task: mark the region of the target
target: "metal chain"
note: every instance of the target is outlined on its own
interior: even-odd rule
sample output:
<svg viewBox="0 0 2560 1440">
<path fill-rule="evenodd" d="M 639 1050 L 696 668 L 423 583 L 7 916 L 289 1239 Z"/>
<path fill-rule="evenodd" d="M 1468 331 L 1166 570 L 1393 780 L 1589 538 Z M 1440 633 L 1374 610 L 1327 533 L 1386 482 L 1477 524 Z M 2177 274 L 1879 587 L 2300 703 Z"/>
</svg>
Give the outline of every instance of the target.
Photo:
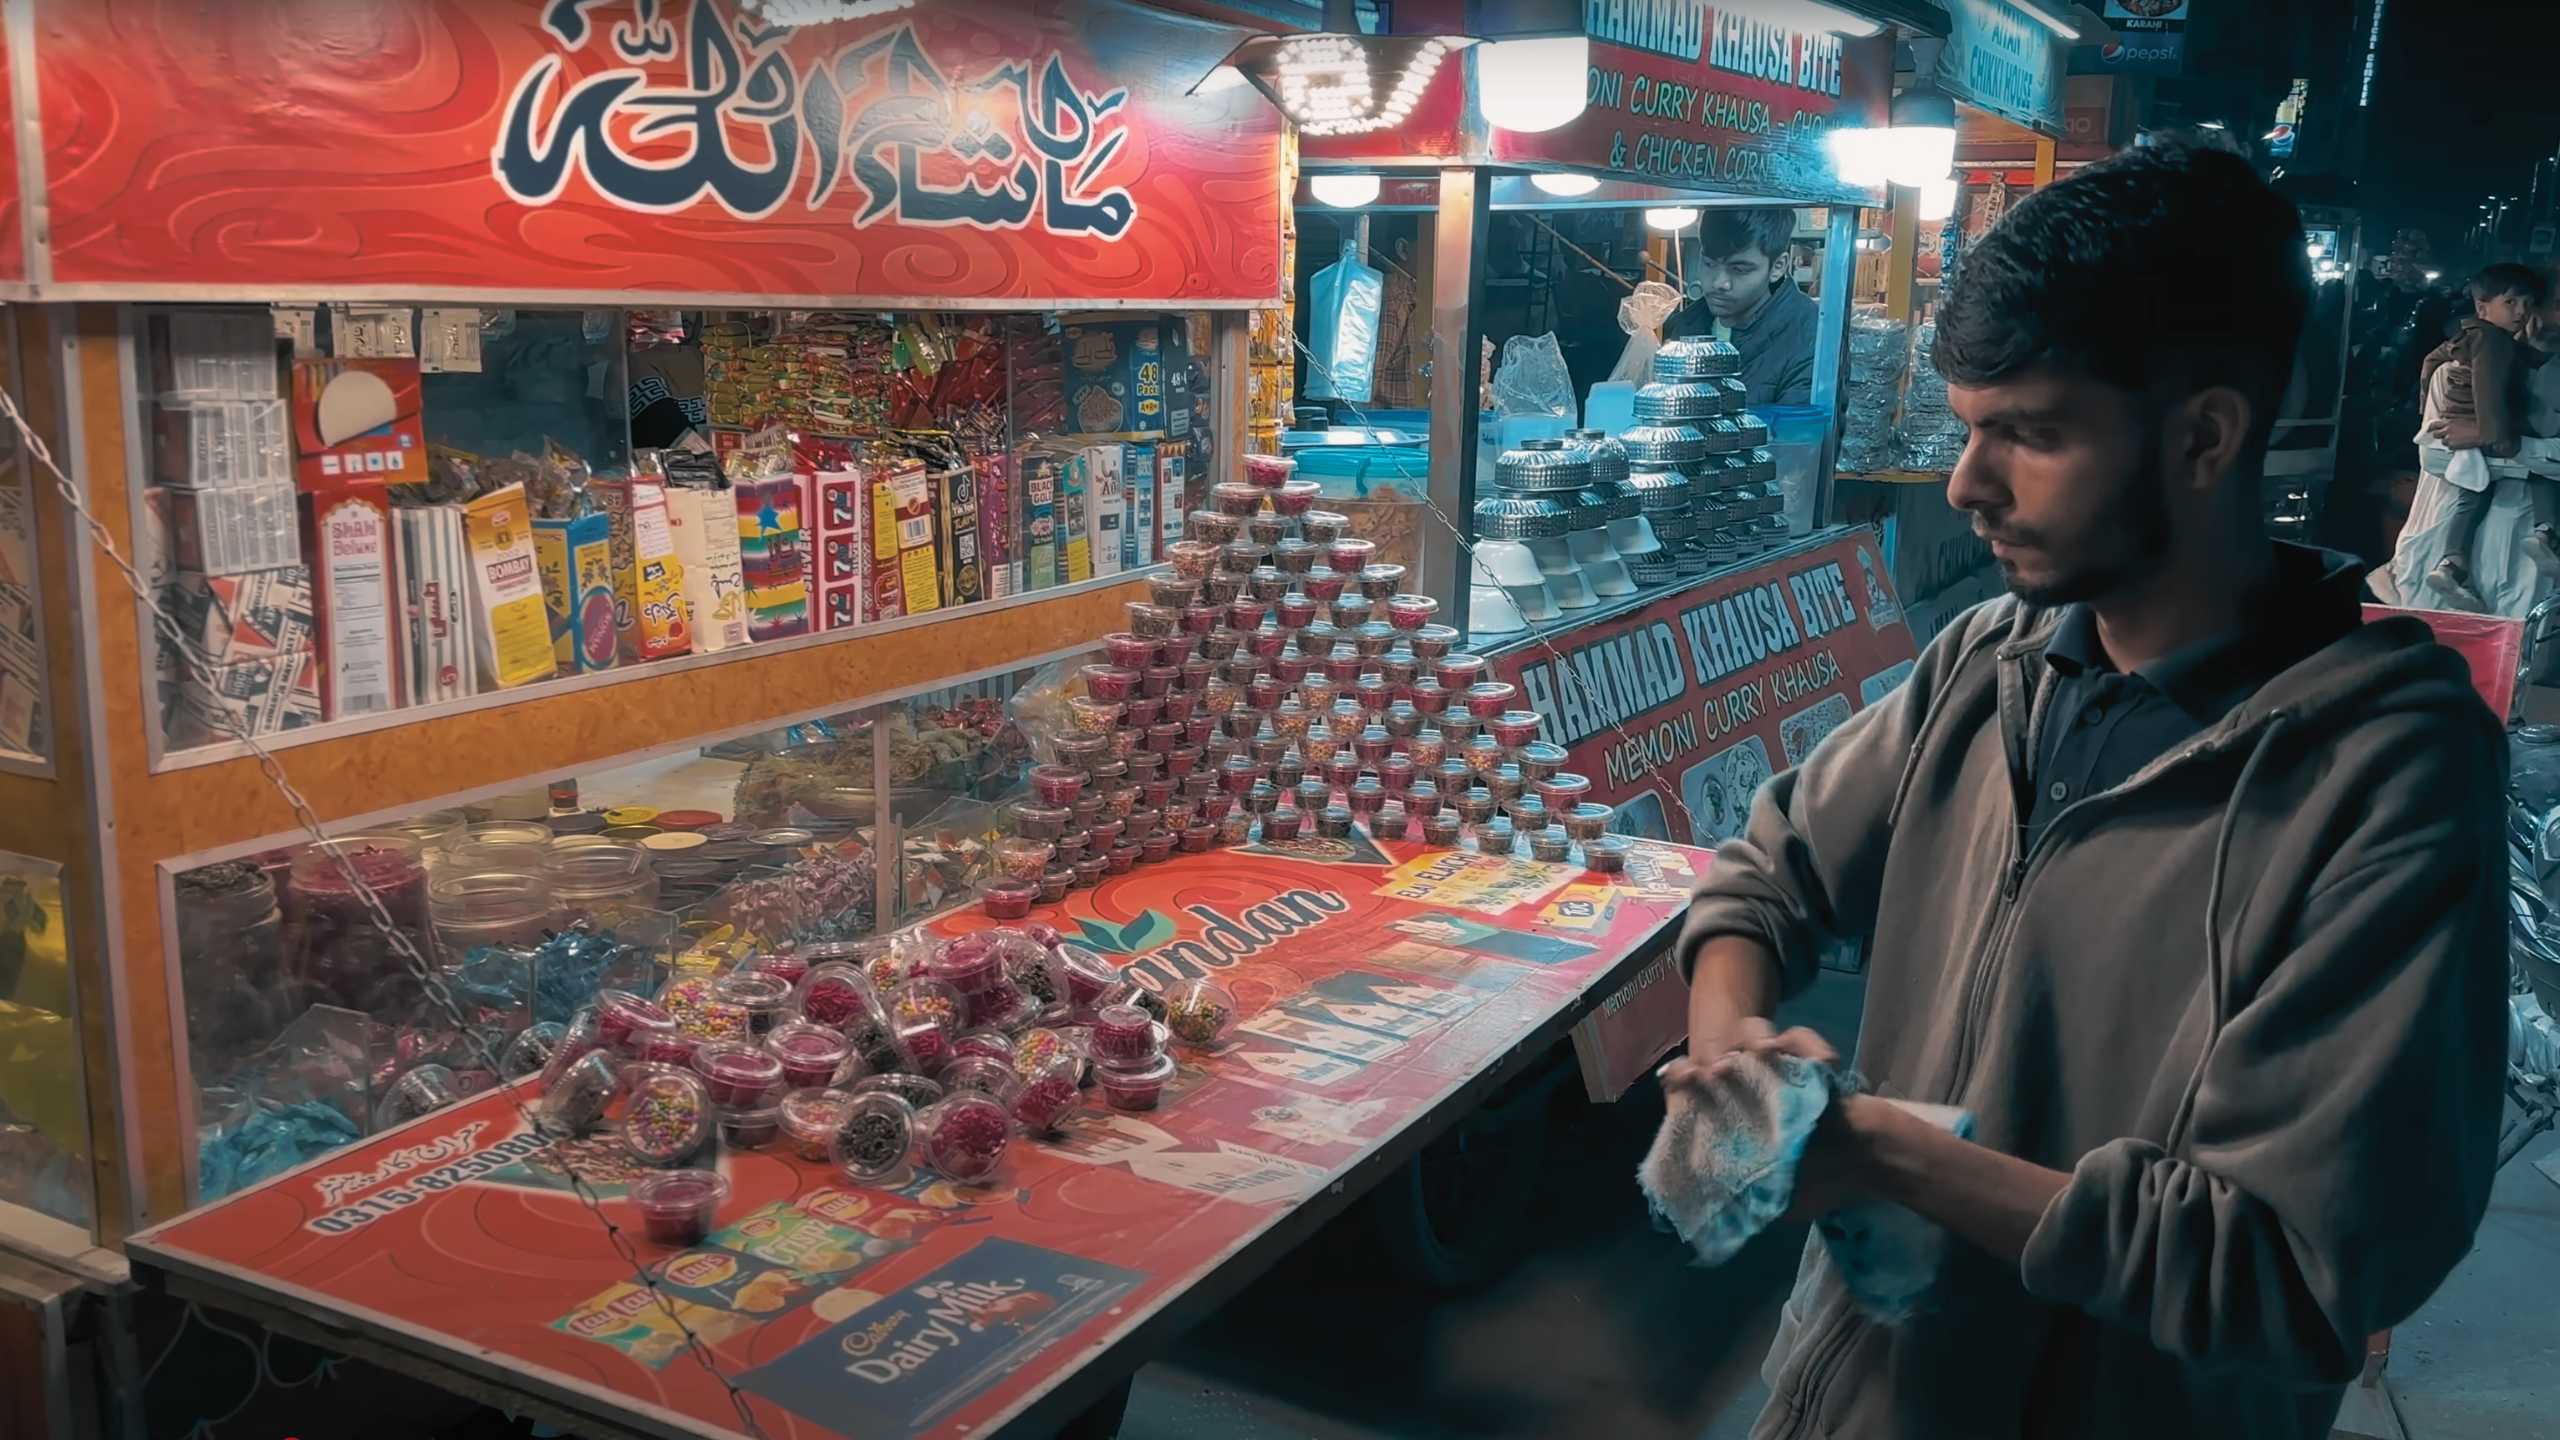
<svg viewBox="0 0 2560 1440">
<path fill-rule="evenodd" d="M 425 996 L 495 1077 L 504 1075 L 500 1059 L 467 1020 L 448 987 L 411 942 L 378 894 L 330 837 L 310 802 L 287 776 L 275 755 L 228 710 L 220 711 L 220 726 L 251 753 L 268 784 L 287 802 L 300 826 L 332 861 L 365 908 L 367 916 Z M 197 683 L 213 690 L 215 677 L 206 658 L 160 602 L 136 567 L 121 553 L 78 485 L 59 465 L 6 387 L 0 387 L 0 414 L 15 428 L 66 504 L 77 514 L 93 545 L 119 573 L 125 585 L 151 615 L 156 633 L 175 650 Z M 745 1393 L 724 1373 L 709 1350 L 658 1284 L 655 1276 L 565 1153 L 553 1155 L 579 1201 L 596 1219 L 611 1245 L 682 1337 L 697 1363 L 723 1387 L 748 1436 L 763 1436 Z M 515 1093 L 521 1087 L 504 1081 L 514 1110 L 530 1130 L 542 1128 L 529 1107 Z"/>
<path fill-rule="evenodd" d="M 1557 673 L 1570 679 L 1579 689 L 1594 715 L 1608 715 L 1610 711 L 1578 667 L 1554 645 L 1545 632 L 1532 625 L 1528 638 L 1553 659 Z M 1467 563 L 1458 583 L 1471 584 L 1474 569 L 1475 545 L 1464 530 L 1432 501 L 1426 490 L 1415 497 L 1421 505 L 1446 530 Z M 1642 766 L 1639 776 L 1654 777 L 1661 773 L 1648 748 L 1619 721 L 1612 720 L 1605 722 Z M 1684 825 L 1683 833 L 1695 840 L 1695 820 L 1676 784 L 1667 782 L 1662 792 Z M 1293 330 L 1290 343 L 1316 368 L 1330 378 L 1332 371 Z M 1362 429 L 1376 429 L 1362 410 L 1351 402 L 1338 400 Z"/>
</svg>

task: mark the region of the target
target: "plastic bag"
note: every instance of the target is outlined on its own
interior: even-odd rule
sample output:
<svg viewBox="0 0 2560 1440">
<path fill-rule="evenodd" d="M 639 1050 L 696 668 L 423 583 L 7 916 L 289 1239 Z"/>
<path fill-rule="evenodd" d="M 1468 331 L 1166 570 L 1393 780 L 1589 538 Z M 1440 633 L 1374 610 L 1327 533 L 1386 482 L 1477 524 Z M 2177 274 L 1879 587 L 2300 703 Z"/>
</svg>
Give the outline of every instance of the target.
<svg viewBox="0 0 2560 1440">
<path fill-rule="evenodd" d="M 1502 415 L 1542 414 L 1571 418 L 1578 414 L 1576 392 L 1554 333 L 1514 336 L 1503 343 L 1500 363 L 1492 382 L 1492 407 Z"/>
<path fill-rule="evenodd" d="M 1360 262 L 1347 245 L 1339 261 L 1316 274 L 1310 284 L 1312 345 L 1302 397 L 1309 400 L 1337 400 L 1364 405 L 1372 401 L 1379 324 L 1383 306 L 1383 273 Z"/>
<path fill-rule="evenodd" d="M 1662 327 L 1680 304 L 1680 293 L 1662 282 L 1646 280 L 1618 305 L 1618 323 L 1630 338 L 1607 380 L 1642 385 L 1651 381 L 1651 359 L 1662 343 Z"/>
</svg>

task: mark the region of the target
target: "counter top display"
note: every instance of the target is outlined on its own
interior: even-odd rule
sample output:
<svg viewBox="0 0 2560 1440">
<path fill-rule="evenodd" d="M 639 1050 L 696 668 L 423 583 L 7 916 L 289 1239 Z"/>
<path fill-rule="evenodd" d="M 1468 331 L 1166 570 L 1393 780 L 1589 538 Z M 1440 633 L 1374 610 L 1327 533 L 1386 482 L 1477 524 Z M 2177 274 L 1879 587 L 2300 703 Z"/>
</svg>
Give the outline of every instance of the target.
<svg viewBox="0 0 2560 1440">
<path fill-rule="evenodd" d="M 586 1179 L 768 1436 L 956 1434 L 1053 1427 L 1298 1241 L 1510 1075 L 1666 946 L 1707 856 L 1678 846 L 1637 844 L 1621 874 L 1372 839 L 1354 829 L 1343 837 L 1174 855 L 1032 911 L 1030 961 L 1054 932 L 1060 965 L 986 966 L 975 946 L 1020 947 L 975 908 L 946 915 L 896 955 L 886 944 L 870 957 L 883 980 L 913 965 L 978 986 L 962 997 L 937 978 L 897 981 L 883 1018 L 933 995 L 970 1001 L 1035 972 L 1053 979 L 1068 1025 L 1026 1027 L 1013 1036 L 1015 1079 L 963 1057 L 937 1073 L 977 1094 L 958 1102 L 914 1074 L 853 1082 L 856 1099 L 786 1105 L 781 1140 L 740 1122 L 676 1159 L 711 1176 L 640 1166 L 618 1134 L 660 1132 L 607 1122 L 588 1138 L 555 1141 L 529 1128 L 515 1106 L 538 1078 L 383 1133 L 130 1241 L 136 1266 L 186 1293 L 438 1379 L 526 1395 L 564 1423 L 627 1434 L 735 1433 L 732 1402 L 565 1186 L 564 1164 Z M 1057 1121 L 1056 1056 L 1086 1049 L 1094 1083 Z M 671 1079 L 647 1095 L 672 1104 L 695 1092 Z M 880 1096 L 931 1088 L 922 1110 Z M 832 1120 L 845 1142 L 797 1137 Z"/>
</svg>

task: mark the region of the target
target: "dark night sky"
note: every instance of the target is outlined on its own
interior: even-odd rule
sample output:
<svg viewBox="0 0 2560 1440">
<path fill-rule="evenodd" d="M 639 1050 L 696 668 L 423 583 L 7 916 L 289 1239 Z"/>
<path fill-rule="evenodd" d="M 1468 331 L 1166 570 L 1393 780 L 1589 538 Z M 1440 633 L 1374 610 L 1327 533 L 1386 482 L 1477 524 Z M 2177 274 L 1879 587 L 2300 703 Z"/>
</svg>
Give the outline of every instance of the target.
<svg viewBox="0 0 2560 1440">
<path fill-rule="evenodd" d="M 2370 113 L 2369 156 L 2363 182 L 2368 208 L 2388 224 L 2422 224 L 2442 250 L 2454 246 L 2487 191 L 2524 195 L 2534 162 L 2560 148 L 2560 85 L 2553 84 L 2560 59 L 2560 7 L 2547 0 L 2390 0 Z"/>
</svg>

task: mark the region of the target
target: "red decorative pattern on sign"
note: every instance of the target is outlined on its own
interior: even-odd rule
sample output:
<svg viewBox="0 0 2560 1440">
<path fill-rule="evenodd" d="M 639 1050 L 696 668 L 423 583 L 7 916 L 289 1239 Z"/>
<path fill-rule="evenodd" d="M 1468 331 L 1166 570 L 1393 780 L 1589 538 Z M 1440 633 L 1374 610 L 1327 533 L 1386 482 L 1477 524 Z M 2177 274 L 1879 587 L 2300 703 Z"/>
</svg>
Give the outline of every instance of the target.
<svg viewBox="0 0 2560 1440">
<path fill-rule="evenodd" d="M 1251 90 L 1185 96 L 1239 32 L 1117 0 L 942 0 L 854 20 L 766 28 L 732 0 L 305 0 L 292 4 L 205 5 L 193 0 L 37 0 L 37 36 L 55 281 L 139 293 L 211 285 L 250 293 L 463 290 L 478 294 L 610 298 L 681 294 L 824 304 L 853 297 L 970 305 L 1276 303 L 1279 277 L 1280 120 Z"/>
</svg>

